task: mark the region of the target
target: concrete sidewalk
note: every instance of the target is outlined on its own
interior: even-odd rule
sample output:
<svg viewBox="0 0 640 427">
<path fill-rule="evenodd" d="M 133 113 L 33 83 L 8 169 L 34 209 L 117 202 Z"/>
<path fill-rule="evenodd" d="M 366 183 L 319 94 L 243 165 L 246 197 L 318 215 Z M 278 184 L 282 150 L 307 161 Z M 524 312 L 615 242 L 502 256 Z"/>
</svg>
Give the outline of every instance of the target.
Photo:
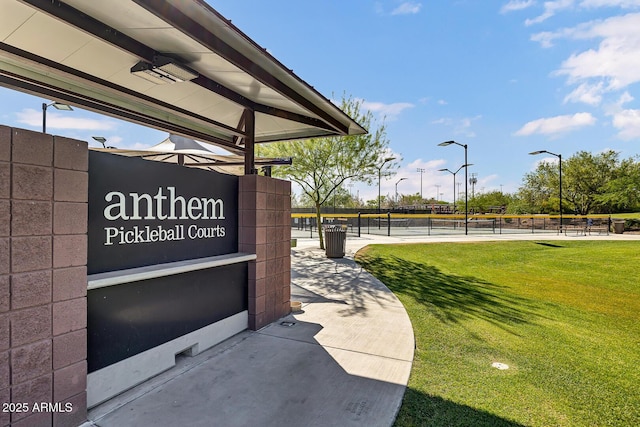
<svg viewBox="0 0 640 427">
<path fill-rule="evenodd" d="M 323 250 L 308 248 L 292 249 L 292 300 L 303 302 L 302 311 L 288 316 L 256 332 L 246 331 L 197 356 L 181 358 L 174 368 L 90 411 L 88 425 L 107 426 L 283 426 L 388 426 L 392 424 L 399 409 L 411 369 L 414 347 L 414 339 L 410 321 L 401 303 L 384 285 L 357 266 L 350 257 L 334 260 L 327 259 Z"/>
<path fill-rule="evenodd" d="M 509 240 L 640 240 L 640 235 L 567 236 L 550 233 L 542 234 L 397 237 L 373 236 L 347 237 L 347 256 L 343 259 L 328 260 L 315 239 L 297 239 L 298 247 L 292 250 L 292 300 L 304 302 L 302 312 L 292 314 L 256 332 L 246 331 L 194 357 L 180 358 L 174 368 L 91 410 L 87 425 L 108 426 L 275 426 L 388 426 L 392 424 L 401 403 L 412 365 L 414 340 L 411 323 L 402 305 L 384 285 L 357 266 L 353 260 L 354 253 L 370 243 L 455 242 Z"/>
</svg>

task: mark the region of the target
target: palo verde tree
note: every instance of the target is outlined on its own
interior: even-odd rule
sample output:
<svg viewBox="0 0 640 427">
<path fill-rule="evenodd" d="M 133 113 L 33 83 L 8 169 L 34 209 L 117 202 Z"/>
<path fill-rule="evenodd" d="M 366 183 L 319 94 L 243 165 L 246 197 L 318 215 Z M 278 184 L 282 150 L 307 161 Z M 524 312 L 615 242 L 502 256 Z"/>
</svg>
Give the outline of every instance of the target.
<svg viewBox="0 0 640 427">
<path fill-rule="evenodd" d="M 331 202 L 332 195 L 348 180 L 370 183 L 377 179 L 380 165 L 384 160 L 388 151 L 388 142 L 384 123 L 377 125 L 371 112 L 363 110 L 361 100 L 343 96 L 340 108 L 363 127 L 368 130 L 368 134 L 336 137 L 326 137 L 267 144 L 259 147 L 257 155 L 269 157 L 293 157 L 292 165 L 280 166 L 273 169 L 273 176 L 285 177 L 298 184 L 307 199 L 313 202 L 317 215 L 317 223 L 321 225 L 321 206 Z M 396 163 L 387 161 L 383 168 L 388 171 L 395 167 Z M 319 233 L 320 248 L 324 249 L 323 233 Z"/>
</svg>

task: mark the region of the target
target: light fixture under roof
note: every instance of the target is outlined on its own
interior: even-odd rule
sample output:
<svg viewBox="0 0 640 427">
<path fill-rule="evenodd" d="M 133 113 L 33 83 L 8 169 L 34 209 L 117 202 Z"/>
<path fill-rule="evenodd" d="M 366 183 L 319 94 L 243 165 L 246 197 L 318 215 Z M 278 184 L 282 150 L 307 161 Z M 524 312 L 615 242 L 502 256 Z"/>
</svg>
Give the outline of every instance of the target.
<svg viewBox="0 0 640 427">
<path fill-rule="evenodd" d="M 70 105 L 54 101 L 50 104 L 49 105 L 59 110 L 69 111 L 73 111 L 73 109 Z"/>
<path fill-rule="evenodd" d="M 131 73 L 157 84 L 162 83 L 171 83 L 189 81 L 198 77 L 198 73 L 178 63 L 174 59 L 161 55 L 155 55 L 152 63 L 141 61 L 134 65 L 131 69 Z"/>
</svg>

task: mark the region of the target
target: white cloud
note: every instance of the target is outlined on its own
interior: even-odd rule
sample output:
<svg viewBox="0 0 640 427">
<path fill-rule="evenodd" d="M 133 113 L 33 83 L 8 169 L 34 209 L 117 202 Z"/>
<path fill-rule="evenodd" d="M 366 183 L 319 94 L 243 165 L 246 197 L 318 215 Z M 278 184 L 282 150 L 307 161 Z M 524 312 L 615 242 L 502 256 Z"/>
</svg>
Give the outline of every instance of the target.
<svg viewBox="0 0 640 427">
<path fill-rule="evenodd" d="M 584 36 L 580 36 L 580 34 L 584 34 L 588 29 L 591 23 L 584 23 L 572 28 L 564 28 L 553 32 L 547 31 L 534 34 L 530 38 L 532 41 L 539 42 L 543 48 L 550 48 L 554 46 L 554 40 L 562 38 L 585 38 Z"/>
<path fill-rule="evenodd" d="M 426 173 L 427 171 L 434 172 L 441 168 L 445 163 L 444 159 L 430 160 L 426 162 L 420 158 L 408 164 L 407 167 L 408 169 L 412 170 L 420 168 L 425 169 Z"/>
<path fill-rule="evenodd" d="M 111 130 L 117 127 L 116 122 L 108 119 L 91 119 L 74 117 L 73 112 L 63 113 L 48 112 L 46 116 L 46 124 L 47 130 L 52 129 L 94 130 Z M 38 111 L 33 109 L 26 109 L 17 113 L 17 122 L 35 127 L 42 127 L 42 111 Z"/>
<path fill-rule="evenodd" d="M 602 100 L 603 88 L 603 83 L 599 82 L 598 84 L 593 85 L 586 83 L 582 83 L 579 87 L 574 90 L 568 95 L 564 98 L 564 103 L 571 102 L 580 102 L 585 103 L 589 105 L 595 106 L 599 105 Z"/>
<path fill-rule="evenodd" d="M 556 74 L 567 75 L 570 83 L 595 78 L 603 78 L 607 80 L 609 90 L 617 90 L 640 81 L 640 31 L 640 13 L 632 13 L 626 15 L 609 18 L 603 21 L 593 21 L 575 28 L 575 31 L 567 31 L 564 35 L 577 39 L 589 39 L 598 38 L 602 39 L 597 49 L 591 49 L 572 55 L 563 62 Z"/>
<path fill-rule="evenodd" d="M 439 159 L 426 161 L 422 159 L 416 159 L 394 171 L 394 174 L 390 176 L 383 176 L 381 180 L 381 194 L 384 196 L 395 197 L 395 185 L 400 178 L 407 178 L 398 184 L 398 194 L 415 194 L 420 193 L 422 180 L 422 193 L 425 198 L 435 197 L 437 191 L 435 185 L 440 185 L 440 191 L 451 186 L 451 176 L 437 171 L 446 166 L 445 160 Z M 377 178 L 372 185 L 356 184 L 357 190 L 361 199 L 365 201 L 370 200 L 376 200 L 378 193 L 378 185 Z M 423 169 L 426 171 L 422 175 L 417 169 Z M 396 153 L 395 157 L 399 158 L 403 157 Z"/>
<path fill-rule="evenodd" d="M 611 7 L 619 7 L 625 9 L 640 7 L 640 0 L 583 0 L 580 4 L 581 7 L 586 8 Z"/>
<path fill-rule="evenodd" d="M 446 100 L 441 99 L 436 102 L 440 105 L 446 105 L 448 104 Z"/>
<path fill-rule="evenodd" d="M 543 4 L 544 9 L 542 14 L 534 18 L 525 20 L 525 25 L 528 26 L 540 23 L 554 16 L 560 11 L 573 8 L 583 9 L 610 8 L 633 9 L 640 8 L 640 0 L 582 0 L 576 6 L 576 0 L 554 0 L 552 1 L 545 1 Z M 500 10 L 503 13 L 514 10 L 518 10 L 528 8 L 536 3 L 523 0 L 512 0 Z"/>
<path fill-rule="evenodd" d="M 404 2 L 394 9 L 391 13 L 391 15 L 400 15 L 415 14 L 419 13 L 422 7 L 422 3 L 410 2 Z"/>
<path fill-rule="evenodd" d="M 636 109 L 625 109 L 613 115 L 612 123 L 615 128 L 619 130 L 617 135 L 620 139 L 627 140 L 636 139 L 640 138 L 640 110 Z"/>
<path fill-rule="evenodd" d="M 535 134 L 554 135 L 575 130 L 595 124 L 596 118 L 589 113 L 583 113 L 585 112 L 572 115 L 564 115 L 547 118 L 543 118 L 528 122 L 520 129 L 513 134 L 516 136 L 527 136 Z"/>
<path fill-rule="evenodd" d="M 431 121 L 431 124 L 441 124 L 447 126 L 449 126 L 453 124 L 453 120 L 450 118 L 442 118 L 438 119 Z"/>
<path fill-rule="evenodd" d="M 617 102 L 617 105 L 621 107 L 625 104 L 634 100 L 634 97 L 629 94 L 629 93 L 625 91 L 620 97 Z"/>
<path fill-rule="evenodd" d="M 526 20 L 524 24 L 528 26 L 540 23 L 552 17 L 559 11 L 570 8 L 574 5 L 574 0 L 557 0 L 555 1 L 548 1 L 544 2 L 544 12 L 536 18 Z"/>
<path fill-rule="evenodd" d="M 474 117 L 461 119 L 458 126 L 454 129 L 454 133 L 463 135 L 467 137 L 475 137 L 476 133 L 470 129 L 474 121 L 479 120 L 482 116 L 479 115 Z"/>
<path fill-rule="evenodd" d="M 634 99 L 629 93 L 625 91 L 614 104 L 607 106 L 606 115 L 612 117 L 612 124 L 618 131 L 617 137 L 623 140 L 640 139 L 640 110 L 636 109 L 628 109 L 624 108 L 624 105 L 634 100 Z"/>
<path fill-rule="evenodd" d="M 431 121 L 432 124 L 438 124 L 450 127 L 452 127 L 453 133 L 456 135 L 460 135 L 471 138 L 476 136 L 476 133 L 471 129 L 473 122 L 478 120 L 483 116 L 479 115 L 474 117 L 467 117 L 459 119 L 454 119 L 446 117 Z"/>
<path fill-rule="evenodd" d="M 377 115 L 381 118 L 385 118 L 389 121 L 393 121 L 397 119 L 400 114 L 405 110 L 414 107 L 414 104 L 404 102 L 387 104 L 380 102 L 376 102 L 362 101 L 362 108 L 363 108 Z"/>
<path fill-rule="evenodd" d="M 564 102 L 581 102 L 593 106 L 599 105 L 606 94 L 623 90 L 632 84 L 640 82 L 640 13 L 628 13 L 628 14 L 582 23 L 573 27 L 560 29 L 553 32 L 543 32 L 533 35 L 531 39 L 540 43 L 544 47 L 551 47 L 555 41 L 560 39 L 579 40 L 599 40 L 599 44 L 592 48 L 574 53 L 562 62 L 559 69 L 553 75 L 566 76 L 568 85 L 578 85 L 565 97 Z M 583 1 L 581 5 L 601 6 L 614 5 L 631 7 L 632 3 L 640 7 L 640 0 L 633 2 L 611 1 Z"/>
<path fill-rule="evenodd" d="M 504 14 L 509 12 L 521 10 L 531 7 L 535 4 L 535 0 L 511 0 L 506 4 L 502 6 L 500 12 Z"/>
<path fill-rule="evenodd" d="M 416 194 L 420 193 L 422 183 L 422 193 L 425 198 L 435 197 L 437 190 L 436 184 L 440 186 L 441 193 L 445 185 L 451 185 L 451 177 L 437 171 L 445 166 L 446 162 L 441 159 L 426 161 L 421 159 L 417 159 L 398 169 L 395 175 L 382 182 L 381 190 L 383 195 L 387 194 L 393 197 L 395 194 L 395 184 L 402 178 L 408 178 L 398 184 L 398 194 Z M 426 170 L 422 175 L 418 170 L 418 168 Z"/>
</svg>

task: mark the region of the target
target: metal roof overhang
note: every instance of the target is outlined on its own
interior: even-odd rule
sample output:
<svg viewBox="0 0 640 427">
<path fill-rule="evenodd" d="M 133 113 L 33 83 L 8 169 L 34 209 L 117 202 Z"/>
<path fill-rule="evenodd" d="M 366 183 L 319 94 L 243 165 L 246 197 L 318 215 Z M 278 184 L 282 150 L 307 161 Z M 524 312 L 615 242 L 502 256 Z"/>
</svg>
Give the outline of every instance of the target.
<svg viewBox="0 0 640 427">
<path fill-rule="evenodd" d="M 0 5 L 0 85 L 63 102 L 179 135 L 216 144 L 238 154 L 250 155 L 253 163 L 253 143 L 259 143 L 324 136 L 364 134 L 365 130 L 330 101 L 298 77 L 202 0 L 120 0 L 98 1 L 74 0 L 1 0 Z M 197 77 L 192 80 L 166 84 L 156 84 L 131 73 L 132 67 L 140 62 L 151 64 L 157 55 L 168 57 L 181 66 L 192 70 Z"/>
</svg>

